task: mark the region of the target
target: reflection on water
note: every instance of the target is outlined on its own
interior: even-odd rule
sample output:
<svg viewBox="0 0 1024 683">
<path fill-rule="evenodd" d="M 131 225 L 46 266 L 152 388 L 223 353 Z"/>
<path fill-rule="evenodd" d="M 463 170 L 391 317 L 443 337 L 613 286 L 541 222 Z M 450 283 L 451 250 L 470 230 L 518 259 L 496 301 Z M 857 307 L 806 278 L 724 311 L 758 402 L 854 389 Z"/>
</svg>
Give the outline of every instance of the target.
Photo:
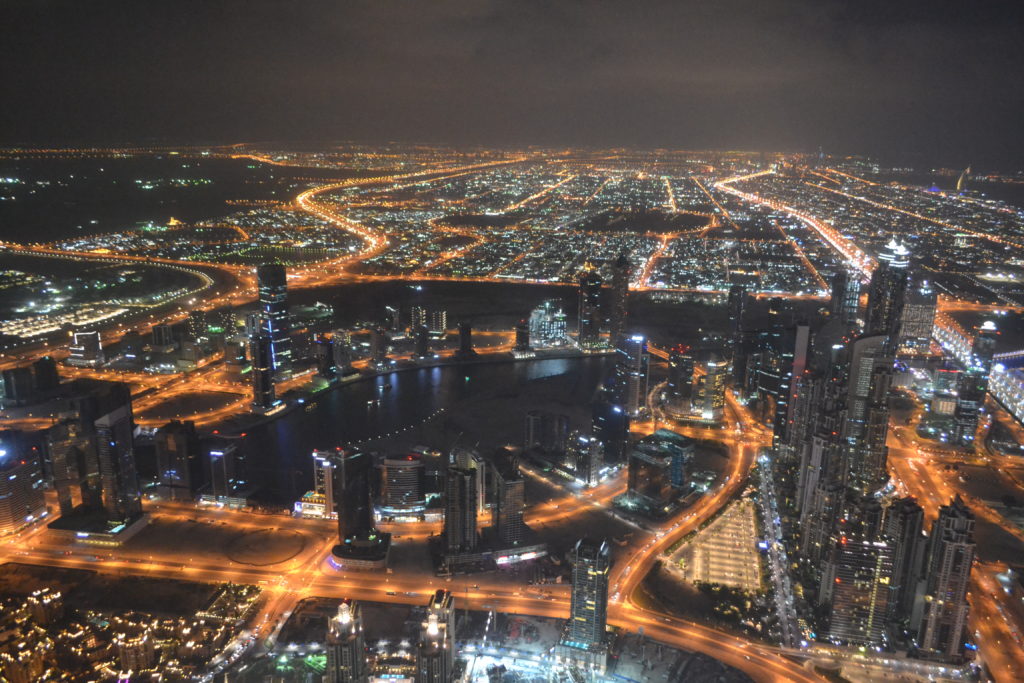
<svg viewBox="0 0 1024 683">
<path fill-rule="evenodd" d="M 342 386 L 317 396 L 315 406 L 308 410 L 298 408 L 278 419 L 248 431 L 245 445 L 250 479 L 263 490 L 260 498 L 286 505 L 312 486 L 311 455 L 311 450 L 333 448 L 387 435 L 410 425 L 419 423 L 461 400 L 497 390 L 506 391 L 548 377 L 572 373 L 595 384 L 610 364 L 607 358 L 572 359 L 553 359 L 425 368 L 398 372 Z M 518 433 L 508 435 L 509 440 L 518 441 Z"/>
</svg>

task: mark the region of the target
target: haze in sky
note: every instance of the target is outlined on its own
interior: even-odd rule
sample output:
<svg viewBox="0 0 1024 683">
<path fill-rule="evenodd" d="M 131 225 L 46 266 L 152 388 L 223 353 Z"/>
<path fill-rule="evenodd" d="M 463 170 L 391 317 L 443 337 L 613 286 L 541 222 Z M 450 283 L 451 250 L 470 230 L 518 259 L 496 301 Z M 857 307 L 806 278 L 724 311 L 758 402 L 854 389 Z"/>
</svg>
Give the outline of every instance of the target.
<svg viewBox="0 0 1024 683">
<path fill-rule="evenodd" d="M 175 2 L 11 0 L 0 9 L 0 69 L 6 97 L 0 112 L 0 144 L 68 144 L 162 140 L 175 143 L 277 140 L 398 140 L 498 146 L 521 144 L 794 150 L 879 154 L 890 158 L 962 165 L 1015 167 L 1024 151 L 1021 123 L 1024 110 L 1024 3 L 1007 1 L 943 2 L 852 0 L 716 0 L 663 2 L 580 0 L 414 0 L 266 2 Z"/>
</svg>

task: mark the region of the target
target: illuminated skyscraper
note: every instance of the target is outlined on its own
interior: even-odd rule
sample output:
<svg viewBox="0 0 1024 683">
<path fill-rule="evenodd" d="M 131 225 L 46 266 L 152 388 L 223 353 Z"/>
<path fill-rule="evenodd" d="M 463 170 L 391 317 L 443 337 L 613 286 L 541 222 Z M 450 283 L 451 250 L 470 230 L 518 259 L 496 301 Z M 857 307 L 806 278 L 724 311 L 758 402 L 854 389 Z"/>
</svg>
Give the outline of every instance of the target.
<svg viewBox="0 0 1024 683">
<path fill-rule="evenodd" d="M 530 328 L 527 321 L 523 320 L 516 324 L 515 329 L 515 343 L 514 352 L 526 353 L 531 351 L 530 338 Z"/>
<path fill-rule="evenodd" d="M 668 400 L 672 407 L 683 412 L 689 412 L 690 402 L 692 398 L 695 363 L 694 356 L 689 346 L 679 345 L 671 349 L 669 357 L 669 365 L 666 391 Z"/>
<path fill-rule="evenodd" d="M 866 315 L 865 333 L 869 335 L 883 335 L 889 338 L 891 344 L 895 345 L 898 340 L 899 326 L 909 283 L 910 252 L 904 245 L 893 238 L 878 256 L 876 268 L 873 273 L 869 287 Z"/>
<path fill-rule="evenodd" d="M 329 620 L 326 641 L 327 666 L 325 672 L 325 680 L 329 683 L 363 683 L 369 680 L 369 672 L 367 663 L 361 609 L 360 604 L 345 600 L 339 605 L 337 614 Z"/>
<path fill-rule="evenodd" d="M 972 447 L 978 427 L 979 414 L 983 407 L 992 366 L 998 332 L 993 322 L 987 321 L 975 330 L 970 364 L 960 376 L 954 416 L 954 443 L 964 447 Z"/>
<path fill-rule="evenodd" d="M 0 442 L 0 536 L 14 533 L 31 523 L 47 511 L 44 499 L 44 483 L 38 458 L 28 456 L 15 452 L 14 445 L 6 440 Z"/>
<path fill-rule="evenodd" d="M 97 367 L 103 365 L 106 360 L 103 350 L 99 332 L 76 332 L 73 337 L 73 341 L 70 347 L 70 354 L 66 361 L 70 365 L 80 367 Z"/>
<path fill-rule="evenodd" d="M 626 253 L 622 251 L 612 265 L 611 300 L 609 323 L 610 343 L 616 346 L 625 336 L 628 305 L 628 295 L 631 270 L 631 265 Z"/>
<path fill-rule="evenodd" d="M 479 537 L 477 531 L 478 493 L 478 473 L 474 468 L 448 467 L 446 473 L 445 498 L 445 522 L 444 526 L 445 546 L 448 553 L 471 552 L 477 547 Z"/>
<path fill-rule="evenodd" d="M 852 329 L 856 326 L 859 309 L 860 283 L 859 277 L 854 273 L 841 268 L 834 273 L 831 283 L 830 314 L 834 320 L 838 320 L 846 330 Z"/>
<path fill-rule="evenodd" d="M 919 276 L 912 276 L 911 285 L 908 289 L 899 324 L 899 339 L 898 348 L 911 352 L 926 353 L 930 348 L 936 314 L 937 300 L 937 294 L 927 279 Z"/>
<path fill-rule="evenodd" d="M 497 537 L 504 546 L 515 546 L 523 542 L 526 530 L 523 517 L 525 508 L 525 483 L 519 470 L 518 460 L 513 457 L 506 457 L 500 452 L 493 462 L 494 524 Z"/>
<path fill-rule="evenodd" d="M 134 452 L 134 426 L 130 390 L 126 384 L 117 383 L 110 385 L 107 397 L 107 411 L 95 421 L 97 455 L 103 504 L 110 521 L 125 521 L 133 519 L 141 514 L 141 497 Z"/>
<path fill-rule="evenodd" d="M 439 589 L 431 598 L 427 608 L 426 620 L 422 623 L 416 658 L 416 683 L 451 683 L 454 679 L 454 649 L 455 615 L 453 598 L 449 592 Z"/>
<path fill-rule="evenodd" d="M 588 261 L 579 279 L 578 306 L 578 332 L 577 341 L 580 348 L 584 350 L 596 349 L 600 346 L 601 308 L 601 295 L 603 282 L 594 266 Z"/>
<path fill-rule="evenodd" d="M 288 309 L 286 266 L 279 264 L 264 264 L 257 268 L 259 302 L 263 319 L 262 325 L 270 339 L 272 364 L 276 372 L 286 371 L 291 368 L 292 354 L 290 343 L 291 324 Z"/>
<path fill-rule="evenodd" d="M 161 497 L 169 500 L 192 501 L 198 489 L 203 484 L 202 469 L 202 461 L 199 442 L 194 423 L 189 421 L 183 422 L 175 420 L 161 427 L 154 437 L 158 477 L 157 491 Z"/>
<path fill-rule="evenodd" d="M 272 338 L 266 329 L 261 327 L 257 333 L 250 341 L 250 351 L 252 362 L 252 379 L 253 393 L 252 410 L 257 413 L 268 413 L 281 403 L 276 397 L 275 384 L 275 372 L 273 346 Z"/>
<path fill-rule="evenodd" d="M 953 663 L 963 662 L 967 638 L 969 604 L 967 598 L 971 571 L 976 549 L 973 535 L 975 519 L 973 514 L 958 496 L 949 506 L 941 506 L 939 516 L 932 528 L 926 580 L 927 584 L 923 616 L 918 635 L 918 644 L 922 655 L 927 658 Z"/>
<path fill-rule="evenodd" d="M 554 346 L 565 346 L 568 342 L 566 315 L 557 301 L 547 300 L 532 311 L 529 320 L 529 335 L 533 345 L 540 348 Z"/>
<path fill-rule="evenodd" d="M 584 538 L 577 542 L 573 555 L 571 606 L 568 627 L 563 640 L 565 644 L 582 650 L 604 648 L 607 625 L 608 575 L 611 564 L 610 548 L 606 542 Z"/>
<path fill-rule="evenodd" d="M 384 460 L 383 484 L 381 494 L 381 502 L 383 507 L 390 511 L 422 509 L 425 503 L 424 491 L 425 471 L 421 456 L 414 454 L 409 455 L 389 457 Z"/>
<path fill-rule="evenodd" d="M 621 340 L 617 348 L 614 383 L 617 402 L 624 408 L 630 417 L 638 417 L 646 408 L 649 359 L 646 342 L 643 336 L 634 335 Z"/>
<path fill-rule="evenodd" d="M 699 407 L 699 415 L 701 419 L 718 421 L 723 418 L 725 406 L 725 390 L 729 372 L 729 363 L 716 354 L 711 353 L 703 363 L 705 372 L 698 380 L 696 395 L 694 399 L 695 407 Z"/>
</svg>

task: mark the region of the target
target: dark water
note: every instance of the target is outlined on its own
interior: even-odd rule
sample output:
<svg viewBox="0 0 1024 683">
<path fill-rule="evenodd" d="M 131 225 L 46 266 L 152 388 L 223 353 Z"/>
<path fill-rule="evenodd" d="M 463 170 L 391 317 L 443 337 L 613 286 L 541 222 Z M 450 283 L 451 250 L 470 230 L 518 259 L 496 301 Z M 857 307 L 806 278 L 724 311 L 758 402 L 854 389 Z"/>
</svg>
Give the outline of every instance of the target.
<svg viewBox="0 0 1024 683">
<path fill-rule="evenodd" d="M 553 359 L 428 368 L 394 373 L 369 380 L 356 382 L 318 395 L 309 411 L 301 406 L 284 416 L 247 431 L 244 441 L 249 477 L 261 490 L 260 499 L 286 505 L 312 487 L 311 453 L 313 449 L 328 449 L 395 434 L 397 430 L 413 427 L 401 433 L 419 443 L 420 436 L 431 441 L 421 444 L 439 449 L 448 449 L 465 430 L 451 424 L 451 410 L 476 399 L 495 401 L 496 394 L 508 395 L 510 406 L 534 401 L 538 404 L 557 399 L 563 385 L 542 381 L 548 378 L 564 375 L 583 385 L 596 387 L 608 369 L 610 361 L 605 358 Z M 518 414 L 511 419 L 501 410 L 492 420 L 482 417 L 472 426 L 478 433 L 487 435 L 495 443 L 520 443 L 523 421 Z M 368 407 L 367 401 L 380 398 L 380 406 Z M 462 443 L 479 437 L 464 435 Z M 392 385 L 390 390 L 381 389 L 388 384 Z"/>
<path fill-rule="evenodd" d="M 968 190 L 978 193 L 988 198 L 998 200 L 1019 208 L 1024 206 L 1024 184 L 989 182 L 971 179 L 968 183 Z M 952 191 L 956 188 L 957 177 L 953 176 L 918 173 L 912 174 L 879 174 L 875 179 L 884 182 L 895 181 L 906 184 L 927 188 L 934 186 L 944 191 Z"/>
</svg>

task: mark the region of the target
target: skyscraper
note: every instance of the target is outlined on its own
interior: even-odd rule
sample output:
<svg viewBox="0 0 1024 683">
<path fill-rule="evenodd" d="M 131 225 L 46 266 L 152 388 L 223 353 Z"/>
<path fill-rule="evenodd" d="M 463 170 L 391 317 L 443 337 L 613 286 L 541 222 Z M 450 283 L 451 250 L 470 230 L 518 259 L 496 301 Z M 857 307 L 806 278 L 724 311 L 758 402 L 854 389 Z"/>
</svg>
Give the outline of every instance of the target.
<svg viewBox="0 0 1024 683">
<path fill-rule="evenodd" d="M 927 584 L 923 616 L 918 635 L 919 652 L 926 658 L 953 663 L 962 662 L 964 658 L 969 606 L 967 599 L 971 569 L 975 554 L 975 544 L 973 535 L 975 520 L 973 514 L 958 496 L 951 504 L 940 508 L 939 516 L 932 528 L 926 580 Z"/>
<path fill-rule="evenodd" d="M 247 475 L 244 456 L 237 442 L 226 441 L 216 445 L 208 451 L 207 461 L 208 469 L 208 486 L 212 500 L 219 503 L 226 503 L 234 499 L 244 499 L 247 486 Z"/>
<path fill-rule="evenodd" d="M 614 384 L 617 402 L 624 408 L 630 417 L 636 418 L 646 409 L 649 357 L 644 336 L 634 335 L 620 341 L 617 348 Z"/>
<path fill-rule="evenodd" d="M 595 267 L 588 260 L 579 278 L 577 343 L 581 349 L 586 350 L 596 349 L 600 346 L 601 308 L 601 294 L 603 282 Z"/>
<path fill-rule="evenodd" d="M 709 353 L 704 363 L 704 374 L 698 379 L 697 390 L 694 400 L 695 408 L 699 407 L 699 415 L 701 419 L 718 421 L 723 417 L 725 406 L 725 389 L 728 376 L 729 363 L 713 352 Z"/>
<path fill-rule="evenodd" d="M 285 266 L 281 264 L 262 264 L 257 269 L 259 303 L 264 320 L 262 325 L 270 338 L 272 367 L 279 373 L 290 369 L 292 357 L 290 342 L 291 325 L 288 308 L 287 285 L 287 276 Z"/>
<path fill-rule="evenodd" d="M 34 377 L 34 387 L 36 392 L 49 392 L 58 388 L 60 384 L 60 377 L 56 361 L 52 356 L 42 356 L 33 362 L 32 368 Z"/>
<path fill-rule="evenodd" d="M 894 347 L 898 340 L 899 325 L 909 283 L 910 252 L 905 246 L 893 238 L 878 256 L 876 268 L 873 273 L 869 287 L 866 315 L 865 333 L 869 335 L 885 335 Z"/>
<path fill-rule="evenodd" d="M 359 604 L 346 600 L 339 605 L 337 614 L 329 620 L 326 641 L 327 666 L 325 672 L 325 680 L 329 683 L 363 683 L 369 679 L 369 673 L 366 656 L 361 609 Z"/>
<path fill-rule="evenodd" d="M 14 451 L 14 445 L 6 441 L 0 441 L 0 536 L 14 533 L 31 523 L 47 511 L 44 499 L 44 483 L 38 458 L 25 456 Z"/>
<path fill-rule="evenodd" d="M 494 526 L 499 542 L 505 546 L 515 546 L 523 542 L 526 529 L 523 517 L 525 506 L 524 489 L 525 483 L 520 473 L 517 457 L 507 457 L 504 453 L 499 453 L 493 461 L 494 511 Z"/>
<path fill-rule="evenodd" d="M 384 475 L 382 481 L 381 502 L 384 507 L 391 511 L 419 509 L 425 505 L 424 486 L 425 474 L 424 465 L 420 456 L 415 454 L 389 457 L 384 460 Z"/>
<path fill-rule="evenodd" d="M 531 311 L 528 324 L 529 334 L 534 346 L 538 347 L 565 346 L 568 342 L 566 316 L 558 301 L 547 300 Z"/>
<path fill-rule="evenodd" d="M 578 482 L 587 487 L 592 487 L 599 484 L 601 471 L 604 461 L 604 447 L 600 440 L 594 437 L 574 432 L 569 439 L 568 453 Z"/>
<path fill-rule="evenodd" d="M 453 599 L 450 593 L 439 589 L 431 598 L 427 607 L 426 621 L 422 622 L 416 657 L 416 683 L 451 683 L 454 679 L 454 638 L 455 624 Z"/>
<path fill-rule="evenodd" d="M 371 362 L 378 367 L 385 365 L 388 361 L 387 353 L 390 340 L 386 331 L 382 328 L 375 328 L 371 333 L 370 347 Z"/>
<path fill-rule="evenodd" d="M 275 384 L 275 370 L 272 338 L 266 329 L 262 327 L 251 340 L 252 374 L 253 397 L 252 408 L 255 413 L 267 413 L 273 410 L 280 403 L 276 397 Z"/>
<path fill-rule="evenodd" d="M 572 647 L 585 650 L 603 648 L 605 644 L 605 636 L 607 624 L 608 576 L 611 564 L 610 548 L 606 542 L 583 538 L 577 542 L 573 554 L 571 605 L 568 626 L 562 643 Z"/>
<path fill-rule="evenodd" d="M 459 348 L 455 356 L 461 359 L 467 359 L 477 357 L 477 352 L 473 349 L 472 334 L 472 328 L 469 322 L 464 321 L 459 323 L 458 327 L 459 337 Z"/>
<path fill-rule="evenodd" d="M 53 479 L 53 485 L 56 492 L 61 516 L 72 512 L 76 505 L 88 502 L 89 461 L 95 461 L 95 446 L 91 424 L 87 427 L 78 420 L 68 418 L 54 425 L 47 431 L 46 446 L 49 456 Z"/>
<path fill-rule="evenodd" d="M 621 252 L 612 265 L 611 300 L 609 323 L 610 341 L 611 345 L 616 345 L 626 336 L 626 324 L 627 316 L 629 283 L 631 272 L 631 264 L 625 252 Z"/>
<path fill-rule="evenodd" d="M 739 285 L 732 285 L 729 290 L 728 297 L 728 305 L 730 329 L 730 337 L 734 348 L 738 345 L 742 337 L 744 328 L 743 324 L 743 320 L 746 307 L 747 294 L 745 286 Z"/>
<path fill-rule="evenodd" d="M 157 491 L 161 497 L 169 500 L 192 501 L 198 489 L 203 483 L 201 458 L 199 440 L 194 423 L 174 420 L 160 428 L 154 437 L 158 479 Z"/>
<path fill-rule="evenodd" d="M 599 397 L 592 405 L 592 428 L 593 437 L 599 440 L 603 447 L 606 462 L 613 465 L 623 463 L 627 458 L 630 444 L 629 433 L 630 419 L 624 408 L 605 394 Z"/>
<path fill-rule="evenodd" d="M 671 349 L 668 362 L 669 366 L 666 391 L 670 407 L 679 412 L 689 412 L 692 397 L 695 366 L 694 356 L 689 346 L 677 345 Z"/>
<path fill-rule="evenodd" d="M 972 447 L 977 430 L 979 414 L 984 404 L 990 374 L 992 367 L 998 332 L 992 321 L 987 321 L 975 330 L 970 363 L 960 376 L 958 392 L 954 414 L 954 443 L 964 447 Z"/>
<path fill-rule="evenodd" d="M 414 355 L 421 359 L 425 358 L 431 355 L 429 347 L 430 339 L 428 327 L 421 325 L 413 329 L 414 347 Z"/>
<path fill-rule="evenodd" d="M 865 494 L 878 490 L 888 479 L 887 463 L 888 449 L 886 444 L 889 421 L 889 393 L 892 380 L 894 359 L 889 337 L 885 335 L 861 336 L 850 345 L 850 361 L 848 377 L 848 391 L 843 434 L 848 452 L 849 484 Z"/>
<path fill-rule="evenodd" d="M 101 338 L 99 332 L 76 332 L 73 337 L 73 341 L 70 347 L 70 354 L 66 361 L 69 365 L 81 367 L 97 367 L 104 364 L 106 359 L 102 347 Z"/>
<path fill-rule="evenodd" d="M 478 496 L 477 487 L 478 483 L 477 472 L 471 468 L 448 467 L 446 473 L 445 498 L 445 519 L 444 523 L 445 547 L 448 553 L 472 552 L 477 547 L 478 541 L 477 526 Z"/>
<path fill-rule="evenodd" d="M 833 276 L 831 283 L 830 314 L 833 320 L 838 320 L 845 330 L 850 330 L 856 326 L 859 309 L 860 287 L 860 280 L 856 274 L 839 267 Z"/>
<path fill-rule="evenodd" d="M 901 313 L 898 348 L 914 353 L 927 353 L 930 348 L 937 306 L 937 294 L 928 280 L 915 272 L 911 277 L 911 281 Z"/>
<path fill-rule="evenodd" d="M 106 403 L 108 410 L 95 420 L 97 456 L 98 460 L 103 506 L 110 520 L 122 522 L 133 519 L 141 514 L 141 497 L 134 453 L 134 426 L 130 390 L 126 384 L 118 383 L 110 385 Z"/>
<path fill-rule="evenodd" d="M 527 353 L 532 350 L 530 343 L 530 328 L 527 320 L 520 320 L 515 327 L 515 339 L 514 352 Z"/>
<path fill-rule="evenodd" d="M 894 547 L 892 597 L 889 601 L 889 611 L 888 618 L 893 621 L 907 621 L 911 615 L 923 574 L 924 555 L 926 547 L 926 538 L 923 533 L 924 511 L 912 497 L 895 499 L 886 510 L 884 526 L 885 535 L 890 539 Z"/>
<path fill-rule="evenodd" d="M 368 453 L 357 451 L 337 451 L 334 460 L 335 479 L 333 489 L 338 521 L 339 541 L 344 544 L 347 540 L 367 537 L 374 532 L 374 522 L 371 495 L 371 480 L 373 469 L 371 457 Z"/>
</svg>

